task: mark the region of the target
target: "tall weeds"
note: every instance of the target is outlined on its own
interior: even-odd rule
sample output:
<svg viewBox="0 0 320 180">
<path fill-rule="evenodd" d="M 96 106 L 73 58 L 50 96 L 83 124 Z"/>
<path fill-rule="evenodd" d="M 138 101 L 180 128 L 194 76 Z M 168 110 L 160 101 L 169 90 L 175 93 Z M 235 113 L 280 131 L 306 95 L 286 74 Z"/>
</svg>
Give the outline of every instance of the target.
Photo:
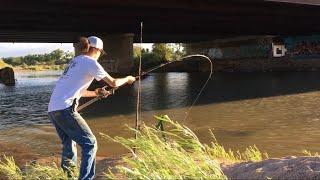
<svg viewBox="0 0 320 180">
<path fill-rule="evenodd" d="M 122 159 L 123 163 L 109 170 L 106 174 L 106 178 L 111 179 L 178 179 L 227 179 L 220 167 L 220 162 L 229 162 L 231 163 L 243 161 L 259 161 L 268 156 L 266 154 L 262 154 L 256 146 L 249 147 L 244 152 L 227 150 L 223 146 L 219 145 L 212 131 L 209 132 L 213 139 L 211 145 L 202 144 L 194 132 L 187 127 L 171 120 L 168 116 L 155 116 L 159 122 L 156 127 L 147 126 L 143 124 L 139 131 L 129 127 L 130 130 L 138 134 L 138 138 L 126 138 L 118 136 L 114 138 L 100 132 L 101 136 L 107 140 L 119 143 L 125 147 L 131 152 L 131 156 L 124 156 Z M 18 180 L 23 179 L 69 179 L 60 167 L 57 167 L 54 163 L 50 166 L 43 166 L 36 164 L 31 164 L 27 165 L 21 169 L 16 165 L 13 158 L 4 156 L 3 160 L 0 163 L 0 178 L 1 174 L 10 179 Z"/>
<path fill-rule="evenodd" d="M 13 158 L 14 157 L 10 157 L 4 156 L 2 161 L 0 161 L 0 177 L 5 178 L 11 180 L 36 180 L 51 179 L 68 180 L 67 174 L 64 173 L 63 170 L 54 163 L 53 162 L 51 166 L 40 165 L 36 163 L 34 163 L 28 164 L 21 169 L 17 166 Z"/>
<path fill-rule="evenodd" d="M 263 160 L 268 158 L 268 154 L 266 153 L 262 153 L 255 145 L 247 147 L 243 153 L 238 150 L 235 152 L 230 149 L 226 150 L 224 147 L 219 144 L 212 131 L 210 129 L 210 133 L 213 140 L 211 143 L 211 146 L 204 144 L 205 148 L 210 157 L 213 159 L 219 160 L 220 162 L 224 162 L 233 163 L 247 161 L 253 161 L 255 162 Z"/>
<path fill-rule="evenodd" d="M 236 154 L 229 150 L 228 152 L 221 146 L 217 142 L 212 134 L 214 141 L 210 146 L 201 143 L 196 135 L 187 127 L 171 120 L 168 116 L 155 116 L 160 122 L 165 123 L 166 131 L 145 125 L 141 125 L 141 130 L 137 131 L 129 127 L 133 131 L 138 133 L 138 139 L 132 138 L 115 137 L 113 138 L 105 134 L 99 133 L 106 139 L 119 143 L 128 149 L 132 153 L 133 157 L 124 157 L 123 160 L 125 165 L 117 166 L 115 170 L 109 170 L 106 174 L 108 178 L 115 179 L 120 176 L 123 177 L 137 179 L 226 179 L 226 178 L 221 169 L 218 160 L 225 160 L 235 162 L 245 160 L 252 160 L 257 161 L 262 159 L 262 155 L 258 149 L 254 146 L 248 148 L 245 152 Z"/>
</svg>

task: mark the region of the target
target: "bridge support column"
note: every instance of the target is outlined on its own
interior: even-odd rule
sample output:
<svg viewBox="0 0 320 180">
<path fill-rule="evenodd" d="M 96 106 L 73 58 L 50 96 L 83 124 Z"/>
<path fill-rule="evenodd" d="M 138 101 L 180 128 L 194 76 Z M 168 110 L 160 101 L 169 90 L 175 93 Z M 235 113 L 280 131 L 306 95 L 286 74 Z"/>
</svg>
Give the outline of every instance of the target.
<svg viewBox="0 0 320 180">
<path fill-rule="evenodd" d="M 104 67 L 107 72 L 114 73 L 119 73 L 124 74 L 128 73 L 132 70 L 133 64 L 133 38 L 134 34 L 128 33 L 126 34 L 111 34 L 104 36 L 106 37 L 101 37 L 104 43 L 104 49 L 107 54 L 108 55 L 105 55 L 99 59 L 100 64 Z"/>
</svg>

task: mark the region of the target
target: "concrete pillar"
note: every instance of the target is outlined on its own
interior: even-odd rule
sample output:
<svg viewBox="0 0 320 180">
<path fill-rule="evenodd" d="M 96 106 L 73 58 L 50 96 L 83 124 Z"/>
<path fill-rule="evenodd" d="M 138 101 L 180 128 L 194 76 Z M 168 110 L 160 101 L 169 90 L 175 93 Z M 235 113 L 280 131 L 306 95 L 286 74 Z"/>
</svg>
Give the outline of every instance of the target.
<svg viewBox="0 0 320 180">
<path fill-rule="evenodd" d="M 74 51 L 75 56 L 77 56 L 81 54 L 81 52 L 79 48 L 79 43 L 73 43 Z"/>
<path fill-rule="evenodd" d="M 104 49 L 107 54 L 107 55 L 102 56 L 99 60 L 100 64 L 104 67 L 107 72 L 114 73 L 118 73 L 125 74 L 130 72 L 133 66 L 133 38 L 134 34 L 128 33 L 126 34 L 110 34 L 103 37 L 101 37 L 104 43 Z"/>
</svg>

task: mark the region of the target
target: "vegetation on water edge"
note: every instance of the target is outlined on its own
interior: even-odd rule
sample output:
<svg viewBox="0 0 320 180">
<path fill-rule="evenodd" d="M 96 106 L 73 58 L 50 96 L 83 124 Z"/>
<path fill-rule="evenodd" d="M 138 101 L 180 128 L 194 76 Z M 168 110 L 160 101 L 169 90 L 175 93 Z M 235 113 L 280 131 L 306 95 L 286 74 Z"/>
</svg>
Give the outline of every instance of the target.
<svg viewBox="0 0 320 180">
<path fill-rule="evenodd" d="M 64 70 L 67 65 L 68 64 L 52 65 L 43 64 L 31 65 L 23 64 L 21 65 L 13 66 L 4 62 L 1 58 L 0 61 L 0 69 L 2 69 L 6 67 L 10 67 L 15 69 L 13 70 L 29 70 L 34 71 L 51 70 Z"/>
<path fill-rule="evenodd" d="M 159 122 L 157 126 L 153 127 L 142 124 L 140 131 L 136 131 L 135 129 L 128 127 L 132 132 L 137 133 L 138 138 L 111 137 L 105 134 L 100 133 L 106 140 L 119 143 L 128 149 L 132 153 L 132 157 L 125 156 L 121 159 L 125 164 L 114 167 L 106 172 L 106 179 L 118 179 L 119 177 L 133 179 L 227 179 L 220 167 L 220 162 L 226 162 L 230 163 L 242 161 L 260 161 L 268 156 L 260 152 L 258 148 L 254 146 L 248 148 L 243 152 L 238 151 L 235 153 L 230 150 L 226 150 L 223 146 L 219 145 L 211 131 L 209 132 L 213 138 L 212 144 L 208 145 L 201 143 L 196 135 L 187 127 L 171 120 L 168 116 L 155 116 Z M 27 165 L 26 168 L 20 169 L 15 163 L 13 157 L 5 157 L 3 161 L 0 161 L 0 178 L 2 174 L 10 179 L 67 179 L 67 175 L 63 173 L 62 169 L 53 164 L 52 166 L 31 165 Z"/>
<path fill-rule="evenodd" d="M 318 152 L 312 152 L 307 150 L 303 150 L 302 153 L 303 154 L 307 156 L 319 157 L 320 155 Z"/>
<path fill-rule="evenodd" d="M 24 56 L 16 57 L 9 57 L 3 58 L 4 62 L 13 66 L 26 66 L 45 65 L 59 65 L 68 64 L 69 61 L 74 57 L 74 53 L 72 52 L 64 52 L 64 51 L 60 49 L 57 49 L 49 53 L 41 54 L 32 54 Z"/>
<path fill-rule="evenodd" d="M 140 131 L 130 128 L 132 131 L 137 133 L 137 139 L 133 138 L 129 138 L 117 137 L 113 138 L 107 135 L 100 133 L 106 139 L 119 143 L 128 149 L 132 153 L 133 157 L 123 157 L 124 165 L 116 166 L 115 169 L 110 169 L 106 174 L 108 178 L 115 179 L 122 177 L 136 179 L 227 179 L 220 167 L 220 162 L 223 161 L 234 162 L 251 160 L 252 161 L 261 161 L 265 156 L 255 146 L 247 148 L 243 153 L 239 152 L 235 153 L 231 150 L 227 151 L 222 146 L 218 144 L 212 133 L 213 141 L 211 145 L 202 144 L 194 133 L 187 127 L 171 120 L 168 116 L 155 116 L 157 120 L 159 120 L 160 125 L 164 123 L 167 130 L 165 131 L 160 128 L 151 127 L 144 124 L 141 127 Z"/>
<path fill-rule="evenodd" d="M 179 43 L 168 43 L 170 44 L 162 43 L 154 43 L 152 47 L 152 50 L 150 51 L 147 49 L 141 49 L 141 52 L 140 50 L 140 46 L 134 46 L 133 49 L 133 53 L 134 65 L 133 70 L 137 70 L 139 66 L 139 62 L 140 56 L 141 54 L 141 61 L 142 69 L 148 69 L 156 66 L 170 61 L 179 59 L 185 55 L 186 53 L 185 49 L 183 44 Z"/>
<path fill-rule="evenodd" d="M 2 161 L 0 161 L 0 178 L 4 177 L 10 180 L 26 180 L 47 179 L 63 179 L 67 180 L 68 179 L 68 175 L 59 167 L 54 163 L 51 164 L 53 165 L 40 165 L 36 163 L 32 163 L 28 164 L 22 168 L 20 169 L 16 164 L 13 158 L 14 157 L 8 157 L 4 156 Z M 74 174 L 75 174 L 75 178 L 76 177 L 78 173 L 77 169 Z"/>
<path fill-rule="evenodd" d="M 67 64 L 57 65 L 29 65 L 31 66 L 24 64 L 20 66 L 16 66 L 15 65 L 14 70 L 25 70 L 36 71 L 53 70 L 64 70 L 66 68 Z"/>
<path fill-rule="evenodd" d="M 6 63 L 1 59 L 0 60 L 0 69 L 7 67 L 12 67 Z"/>
</svg>

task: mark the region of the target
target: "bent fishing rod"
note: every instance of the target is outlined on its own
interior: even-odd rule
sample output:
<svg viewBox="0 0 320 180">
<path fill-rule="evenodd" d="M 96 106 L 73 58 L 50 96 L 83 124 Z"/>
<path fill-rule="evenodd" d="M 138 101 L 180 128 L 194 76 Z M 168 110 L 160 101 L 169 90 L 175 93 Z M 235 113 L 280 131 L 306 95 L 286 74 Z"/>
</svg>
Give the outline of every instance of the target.
<svg viewBox="0 0 320 180">
<path fill-rule="evenodd" d="M 161 64 L 142 73 L 141 74 L 140 76 L 137 76 L 134 78 L 138 79 L 160 68 L 168 65 L 172 63 L 182 61 L 185 59 L 187 59 L 193 57 L 200 57 L 207 60 L 210 64 L 210 73 L 208 78 L 192 105 L 191 107 L 193 106 L 198 99 L 200 95 L 204 89 L 211 77 L 213 72 L 213 64 L 210 58 L 204 55 L 199 54 L 195 54 L 193 55 L 189 55 L 181 58 L 177 60 Z M 98 96 L 94 98 L 83 104 L 77 108 L 77 111 L 80 111 L 85 108 L 97 101 L 105 98 L 110 95 L 114 95 L 116 90 L 121 86 L 110 88 L 111 87 L 107 85 L 101 88 L 109 92 L 109 95 L 105 96 Z M 191 110 L 190 108 L 189 111 Z M 108 89 L 109 87 L 109 91 Z"/>
</svg>

